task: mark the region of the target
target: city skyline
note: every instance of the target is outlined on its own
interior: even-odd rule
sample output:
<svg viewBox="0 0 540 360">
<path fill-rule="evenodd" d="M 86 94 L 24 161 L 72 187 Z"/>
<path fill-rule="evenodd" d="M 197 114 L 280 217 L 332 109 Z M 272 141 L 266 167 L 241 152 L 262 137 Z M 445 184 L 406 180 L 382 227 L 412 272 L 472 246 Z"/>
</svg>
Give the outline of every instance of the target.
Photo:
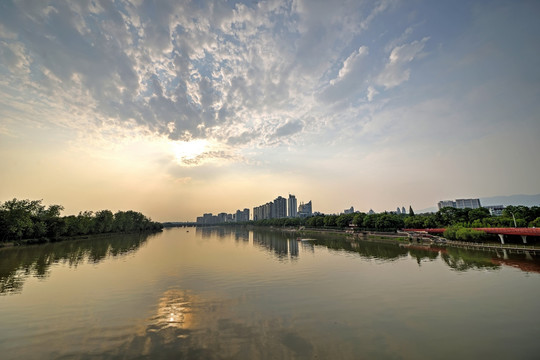
<svg viewBox="0 0 540 360">
<path fill-rule="evenodd" d="M 58 1 L 22 2 L 6 0 L 0 6 L 0 202 L 12 199 L 43 199 L 43 203 L 64 205 L 64 215 L 86 210 L 137 210 L 157 221 L 189 220 L 208 212 L 234 211 L 267 203 L 276 194 L 295 194 L 298 199 L 310 199 L 321 213 L 337 213 L 350 206 L 362 212 L 392 210 L 405 205 L 419 210 L 434 207 L 442 199 L 478 198 L 540 193 L 540 119 L 540 48 L 536 45 L 540 32 L 540 3 L 502 1 L 430 1 L 402 2 L 393 0 L 338 2 L 296 0 L 183 2 L 164 0 L 154 4 L 141 0 L 73 2 Z"/>
</svg>

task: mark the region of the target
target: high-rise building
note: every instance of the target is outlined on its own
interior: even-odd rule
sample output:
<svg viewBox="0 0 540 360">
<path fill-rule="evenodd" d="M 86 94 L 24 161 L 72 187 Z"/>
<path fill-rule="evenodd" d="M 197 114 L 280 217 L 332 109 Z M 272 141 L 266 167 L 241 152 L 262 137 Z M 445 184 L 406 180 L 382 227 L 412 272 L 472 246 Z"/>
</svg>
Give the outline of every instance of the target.
<svg viewBox="0 0 540 360">
<path fill-rule="evenodd" d="M 455 201 L 449 200 L 438 201 L 438 208 L 439 210 L 445 207 L 450 207 L 462 209 L 469 208 L 474 209 L 482 207 L 479 199 L 478 198 L 474 199 L 456 199 Z"/>
<path fill-rule="evenodd" d="M 278 196 L 274 201 L 274 218 L 283 218 L 287 217 L 287 199 L 283 198 L 282 196 Z"/>
<path fill-rule="evenodd" d="M 402 215 L 403 214 L 406 214 L 406 210 L 404 206 L 403 206 L 401 210 Z"/>
<path fill-rule="evenodd" d="M 244 222 L 249 221 L 249 209 L 245 208 L 244 210 L 237 210 L 235 215 L 236 221 L 237 222 Z"/>
<path fill-rule="evenodd" d="M 396 214 L 400 215 L 401 213 L 400 207 L 398 206 L 396 210 Z"/>
<path fill-rule="evenodd" d="M 220 213 L 217 215 L 217 219 L 218 223 L 223 223 L 227 221 L 227 214 L 225 213 Z"/>
<path fill-rule="evenodd" d="M 204 214 L 203 215 L 203 224 L 206 225 L 213 225 L 217 223 L 217 216 L 216 216 L 211 213 L 206 213 Z"/>
<path fill-rule="evenodd" d="M 456 207 L 461 209 L 468 208 L 474 209 L 479 208 L 481 207 L 480 200 L 478 199 L 456 199 Z"/>
<path fill-rule="evenodd" d="M 301 217 L 308 217 L 312 216 L 312 202 L 310 201 L 307 203 L 302 203 L 299 205 L 298 212 L 298 216 Z"/>
<path fill-rule="evenodd" d="M 451 200 L 443 200 L 438 202 L 438 209 L 440 210 L 445 207 L 456 207 L 456 202 Z"/>
<path fill-rule="evenodd" d="M 288 217 L 293 218 L 297 217 L 297 200 L 295 196 L 296 195 L 293 195 L 289 194 L 288 201 Z"/>
</svg>

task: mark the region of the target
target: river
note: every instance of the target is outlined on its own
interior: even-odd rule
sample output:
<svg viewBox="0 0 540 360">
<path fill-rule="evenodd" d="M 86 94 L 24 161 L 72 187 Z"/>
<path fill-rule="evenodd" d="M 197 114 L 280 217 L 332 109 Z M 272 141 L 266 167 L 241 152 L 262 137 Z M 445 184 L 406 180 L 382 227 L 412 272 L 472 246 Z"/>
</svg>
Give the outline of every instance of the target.
<svg viewBox="0 0 540 360">
<path fill-rule="evenodd" d="M 293 234 L 233 227 L 173 228 L 154 235 L 126 235 L 25 247 L 0 249 L 0 358 L 5 359 L 292 359 L 451 359 L 459 358 L 522 359 L 538 358 L 540 326 L 540 264 L 537 257 L 518 256 L 506 258 L 500 254 L 452 248 L 403 247 L 396 243 L 346 240 L 328 235 L 321 235 L 307 241 L 297 241 Z"/>
</svg>

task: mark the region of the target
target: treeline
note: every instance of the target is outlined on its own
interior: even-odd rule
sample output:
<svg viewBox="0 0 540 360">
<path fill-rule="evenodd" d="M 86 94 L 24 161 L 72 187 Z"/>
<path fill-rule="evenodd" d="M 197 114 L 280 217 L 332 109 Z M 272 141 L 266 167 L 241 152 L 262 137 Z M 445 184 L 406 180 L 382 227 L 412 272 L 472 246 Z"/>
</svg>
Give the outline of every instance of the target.
<svg viewBox="0 0 540 360">
<path fill-rule="evenodd" d="M 373 231 L 393 231 L 404 228 L 424 229 L 429 228 L 444 228 L 451 227 L 455 228 L 508 227 L 540 227 L 540 207 L 536 206 L 531 207 L 521 206 L 507 206 L 501 216 L 492 216 L 487 208 L 469 209 L 460 209 L 448 207 L 442 209 L 435 213 L 421 214 L 401 214 L 387 213 L 371 214 L 361 213 L 334 215 L 317 215 L 307 218 L 291 218 L 267 219 L 249 222 L 251 224 L 259 226 L 292 227 L 302 226 L 320 228 L 345 228 L 352 224 L 361 229 Z M 466 233 L 473 237 L 473 232 L 461 231 L 462 235 Z"/>
<path fill-rule="evenodd" d="M 60 216 L 60 212 L 64 209 L 61 205 L 51 205 L 46 207 L 42 204 L 42 200 L 21 200 L 13 199 L 0 204 L 0 242 L 7 242 L 34 239 L 43 241 L 56 241 L 63 237 L 82 235 L 110 233 L 123 233 L 149 231 L 160 231 L 163 227 L 161 223 L 154 222 L 139 212 L 131 211 L 119 211 L 113 214 L 110 210 L 103 210 L 95 212 L 87 211 L 81 212 L 77 215 Z"/>
<path fill-rule="evenodd" d="M 529 207 L 525 206 L 506 206 L 501 216 L 492 216 L 487 208 L 468 209 L 470 208 L 462 209 L 447 207 L 443 208 L 436 213 L 422 214 L 405 218 L 405 228 L 445 228 L 450 226 L 468 228 L 497 227 L 540 227 L 540 206 Z"/>
<path fill-rule="evenodd" d="M 349 227 L 352 224 L 362 229 L 377 231 L 394 231 L 403 228 L 405 219 L 409 215 L 399 215 L 385 212 L 387 213 L 373 214 L 359 213 L 335 215 L 317 215 L 307 218 L 291 218 L 269 219 L 260 220 L 249 222 L 252 224 L 258 226 L 293 227 L 303 226 L 315 228 L 332 228 L 336 229 Z"/>
</svg>

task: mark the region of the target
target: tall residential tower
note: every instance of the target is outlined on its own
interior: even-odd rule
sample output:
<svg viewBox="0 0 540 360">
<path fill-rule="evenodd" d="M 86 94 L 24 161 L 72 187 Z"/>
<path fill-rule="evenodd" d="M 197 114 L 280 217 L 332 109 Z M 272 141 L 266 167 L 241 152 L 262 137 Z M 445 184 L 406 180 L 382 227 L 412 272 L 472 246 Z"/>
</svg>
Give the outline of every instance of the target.
<svg viewBox="0 0 540 360">
<path fill-rule="evenodd" d="M 296 195 L 293 195 L 289 194 L 288 201 L 288 216 L 289 218 L 293 218 L 297 217 L 297 200 L 295 196 Z"/>
</svg>

